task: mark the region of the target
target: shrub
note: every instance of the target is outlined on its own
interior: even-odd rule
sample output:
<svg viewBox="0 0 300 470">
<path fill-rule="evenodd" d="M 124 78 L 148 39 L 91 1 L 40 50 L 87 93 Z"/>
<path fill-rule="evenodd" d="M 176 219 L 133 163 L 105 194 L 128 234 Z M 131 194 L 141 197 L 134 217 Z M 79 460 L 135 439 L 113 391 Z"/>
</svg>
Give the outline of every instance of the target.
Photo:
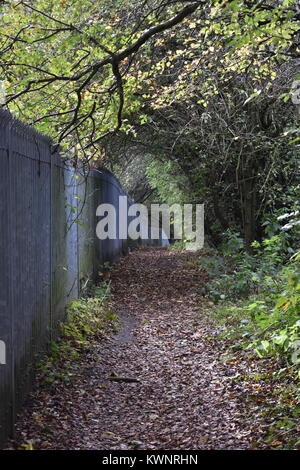
<svg viewBox="0 0 300 470">
<path fill-rule="evenodd" d="M 47 358 L 40 362 L 38 366 L 45 382 L 51 383 L 58 379 L 65 381 L 70 380 L 67 364 L 77 359 L 91 341 L 97 338 L 105 335 L 108 331 L 115 330 L 117 326 L 117 315 L 110 311 L 108 303 L 110 296 L 110 284 L 103 282 L 92 289 L 92 293 L 95 297 L 81 298 L 70 303 L 67 309 L 67 317 L 65 322 L 60 324 L 60 336 L 58 340 L 50 342 L 50 352 Z"/>
</svg>

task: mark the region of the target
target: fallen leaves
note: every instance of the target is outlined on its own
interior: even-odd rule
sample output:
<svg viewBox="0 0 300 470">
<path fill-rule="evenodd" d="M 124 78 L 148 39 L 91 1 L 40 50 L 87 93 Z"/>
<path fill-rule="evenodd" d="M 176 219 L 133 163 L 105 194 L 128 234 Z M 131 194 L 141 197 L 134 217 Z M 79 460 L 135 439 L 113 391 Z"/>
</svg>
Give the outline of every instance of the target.
<svg viewBox="0 0 300 470">
<path fill-rule="evenodd" d="M 114 296 L 110 311 L 117 312 L 123 326 L 115 337 L 93 342 L 75 365 L 70 363 L 72 380 L 68 383 L 44 384 L 38 381 L 29 406 L 24 409 L 17 426 L 17 438 L 14 444 L 17 448 L 26 441 L 36 449 L 164 449 L 249 449 L 256 445 L 263 447 L 262 437 L 266 432 L 264 425 L 258 418 L 261 407 L 260 400 L 264 401 L 264 390 L 261 383 L 244 382 L 242 378 L 261 371 L 258 361 L 250 360 L 240 353 L 229 353 L 226 344 L 212 339 L 215 334 L 215 327 L 203 312 L 204 299 L 194 293 L 206 280 L 206 274 L 196 269 L 193 254 L 162 249 L 141 249 L 122 259 L 110 274 Z M 269 447 L 279 448 L 281 441 L 274 438 Z"/>
</svg>

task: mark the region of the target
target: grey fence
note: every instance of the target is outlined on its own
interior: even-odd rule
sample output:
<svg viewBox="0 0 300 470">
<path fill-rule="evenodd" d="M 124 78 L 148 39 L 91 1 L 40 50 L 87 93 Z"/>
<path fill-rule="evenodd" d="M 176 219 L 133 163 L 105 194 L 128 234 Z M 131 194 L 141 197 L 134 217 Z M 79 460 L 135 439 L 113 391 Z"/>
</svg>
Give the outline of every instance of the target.
<svg viewBox="0 0 300 470">
<path fill-rule="evenodd" d="M 118 195 L 126 195 L 119 183 L 110 172 L 103 170 L 93 170 L 87 175 L 78 172 L 74 169 L 66 166 L 58 154 L 51 151 L 51 140 L 15 119 L 3 109 L 0 113 L 0 351 L 5 350 L 6 357 L 0 365 L 0 442 L 4 442 L 13 431 L 16 414 L 32 384 L 33 366 L 38 356 L 46 350 L 51 335 L 56 331 L 57 325 L 65 316 L 65 306 L 80 295 L 81 286 L 89 279 L 94 279 L 105 262 L 114 262 L 118 256 L 127 251 L 127 240 L 98 240 L 95 231 L 97 221 L 95 208 L 102 202 L 114 204 L 118 213 Z"/>
</svg>

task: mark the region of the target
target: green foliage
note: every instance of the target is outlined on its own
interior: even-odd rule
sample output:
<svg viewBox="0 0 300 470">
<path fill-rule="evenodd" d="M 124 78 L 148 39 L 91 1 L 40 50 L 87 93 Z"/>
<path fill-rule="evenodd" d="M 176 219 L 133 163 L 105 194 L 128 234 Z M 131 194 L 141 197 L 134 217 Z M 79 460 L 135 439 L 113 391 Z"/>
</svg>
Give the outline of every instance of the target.
<svg viewBox="0 0 300 470">
<path fill-rule="evenodd" d="M 208 284 L 207 293 L 214 302 L 227 301 L 216 308 L 217 315 L 227 326 L 226 333 L 234 337 L 244 338 L 245 345 L 255 350 L 259 357 L 272 356 L 286 358 L 287 362 L 295 367 L 300 364 L 300 257 L 297 251 L 285 264 L 286 240 L 284 234 L 272 236 L 261 243 L 253 242 L 254 253 L 250 254 L 243 251 L 236 242 L 237 234 L 233 234 L 232 238 L 235 243 L 231 243 L 231 236 L 224 248 L 224 255 L 200 260 L 204 270 L 208 270 L 212 279 Z M 235 302 L 228 305 L 228 301 Z"/>
<path fill-rule="evenodd" d="M 95 297 L 81 298 L 70 303 L 67 309 L 67 317 L 65 322 L 60 324 L 60 336 L 58 341 L 51 341 L 49 345 L 49 354 L 47 358 L 39 363 L 38 367 L 42 374 L 43 378 L 46 383 L 52 383 L 58 380 L 67 382 L 71 380 L 67 365 L 71 361 L 76 361 L 80 355 L 95 338 L 101 337 L 106 335 L 108 331 L 117 329 L 118 320 L 117 316 L 109 310 L 108 302 L 110 295 L 110 285 L 104 282 L 93 287 Z"/>
<path fill-rule="evenodd" d="M 94 144 L 98 145 L 102 138 L 113 134 L 121 128 L 125 133 L 134 132 L 126 117 L 140 109 L 142 98 L 137 92 L 139 88 L 139 71 L 135 61 L 135 54 L 157 31 L 151 31 L 152 26 L 163 23 L 179 11 L 183 6 L 181 2 L 167 2 L 159 7 L 152 2 L 121 0 L 98 1 L 92 0 L 55 1 L 35 0 L 35 2 L 20 2 L 13 0 L 7 0 L 1 4 L 1 15 L 2 33 L 0 37 L 1 68 L 4 76 L 7 92 L 7 104 L 14 113 L 28 122 L 37 126 L 39 130 L 50 135 L 57 141 L 65 143 L 68 151 L 73 153 L 72 157 L 93 157 L 100 150 L 90 149 Z M 196 9 L 196 5 L 179 16 L 179 23 Z M 145 56 L 138 57 L 147 61 L 150 48 L 145 47 Z M 140 40 L 144 30 L 149 32 Z M 135 73 L 127 73 L 131 67 Z M 141 121 L 146 122 L 148 118 L 144 116 Z M 165 29 L 172 27 L 167 24 Z"/>
<path fill-rule="evenodd" d="M 167 249 L 171 251 L 174 250 L 185 250 L 186 246 L 186 241 L 184 240 L 176 240 L 176 241 L 168 246 Z"/>
<path fill-rule="evenodd" d="M 260 224 L 278 207 L 294 182 L 298 169 L 297 126 L 295 108 L 290 99 L 292 82 L 298 71 L 291 57 L 297 56 L 298 11 L 294 1 L 264 3 L 243 1 L 222 2 L 211 0 L 202 9 L 201 2 L 191 2 L 192 9 L 175 27 L 149 37 L 149 32 L 154 25 L 161 25 L 179 11 L 187 2 L 173 1 L 105 1 L 86 0 L 21 2 L 8 0 L 4 2 L 1 19 L 5 27 L 0 38 L 1 67 L 7 90 L 7 105 L 15 114 L 62 143 L 80 165 L 80 157 L 86 162 L 105 160 L 105 164 L 113 166 L 118 158 L 124 166 L 128 166 L 128 149 L 136 155 L 146 155 L 152 161 L 147 170 L 148 178 L 141 179 L 149 188 L 149 182 L 162 202 L 205 202 L 211 240 L 218 244 L 220 233 L 228 228 L 241 233 L 249 246 L 254 239 L 260 237 Z M 120 151 L 120 138 L 125 141 L 125 159 Z M 148 31 L 140 47 L 131 49 L 142 38 L 144 31 Z M 139 188 L 139 195 L 146 194 Z"/>
<path fill-rule="evenodd" d="M 258 337 L 251 343 L 261 358 L 267 355 L 276 355 L 287 356 L 292 364 L 300 364 L 300 264 L 294 261 L 280 272 L 276 292 L 270 290 L 264 293 L 264 297 L 259 303 L 255 302 L 247 305 L 245 311 L 250 313 L 254 322 L 256 323 L 259 329 Z"/>
<path fill-rule="evenodd" d="M 152 188 L 156 190 L 159 200 L 158 202 L 166 203 L 170 205 L 175 203 L 178 204 L 186 202 L 187 197 L 186 190 L 186 180 L 180 171 L 179 165 L 171 161 L 163 162 L 154 160 L 146 167 L 146 175 Z"/>
<path fill-rule="evenodd" d="M 296 251 L 294 247 L 297 246 L 299 239 L 299 225 L 295 224 L 288 233 L 277 220 L 279 217 L 273 217 L 265 223 L 266 231 L 270 236 L 264 239 L 260 242 L 256 241 L 252 243 L 250 252 L 245 249 L 245 244 L 239 233 L 227 231 L 223 234 L 223 239 L 217 250 L 212 250 L 212 254 L 201 257 L 200 262 L 202 269 L 208 272 L 210 280 L 206 288 L 208 294 L 215 303 L 221 300 L 233 300 L 241 298 L 246 298 L 250 295 L 257 295 L 276 290 L 280 282 L 277 278 L 282 269 L 282 265 L 290 260 L 292 255 L 296 256 Z"/>
<path fill-rule="evenodd" d="M 210 280 L 206 286 L 206 293 L 216 304 L 220 301 L 228 300 L 232 301 L 246 298 L 251 294 L 258 294 L 263 288 L 263 280 L 270 282 L 269 277 L 277 273 L 277 264 L 273 252 L 269 253 L 270 239 L 266 245 L 263 243 L 261 249 L 259 243 L 254 243 L 256 250 L 256 254 L 251 254 L 245 250 L 245 245 L 243 240 L 238 233 L 228 231 L 223 234 L 223 240 L 219 250 L 214 252 L 211 256 L 200 257 L 200 263 L 201 269 L 209 273 Z M 272 243 L 277 246 L 274 239 Z"/>
<path fill-rule="evenodd" d="M 295 108 L 290 99 L 290 90 L 296 66 L 283 52 L 292 46 L 296 24 L 293 2 L 266 6 L 260 3 L 249 6 L 249 2 L 229 2 L 226 6 L 215 1 L 207 5 L 207 18 L 203 21 L 203 13 L 182 25 L 179 31 L 171 32 L 169 41 L 158 38 L 155 44 L 157 52 L 141 73 L 145 103 L 142 110 L 148 114 L 148 120 L 143 126 L 139 126 L 140 113 L 136 117 L 137 141 L 148 139 L 147 153 L 152 153 L 157 162 L 151 164 L 149 176 L 163 202 L 188 198 L 199 203 L 205 201 L 206 223 L 211 228 L 208 235 L 216 246 L 219 241 L 219 234 L 228 228 L 241 233 L 249 247 L 252 241 L 263 236 L 261 225 L 278 206 L 282 207 L 283 200 L 297 180 L 298 164 L 298 150 L 296 142 L 291 142 L 290 130 L 298 126 Z M 178 188 L 177 179 L 185 181 L 184 188 Z M 284 101 L 280 98 L 283 92 L 287 94 L 289 100 Z M 269 47 L 275 52 L 273 58 L 269 53 Z M 166 172 L 167 162 L 173 170 Z M 287 40 L 287 30 L 292 37 Z"/>
<path fill-rule="evenodd" d="M 281 241 L 280 245 L 276 251 L 280 251 L 281 256 L 281 260 L 288 260 L 289 257 L 295 253 L 295 249 L 300 246 L 300 224 L 299 203 L 300 205 L 299 197 L 300 185 L 295 185 L 290 187 L 284 196 L 282 196 L 282 207 L 266 214 L 262 226 L 267 237 L 270 239 L 275 236 L 279 237 Z M 266 243 L 271 243 L 266 240 Z"/>
<path fill-rule="evenodd" d="M 286 261 L 286 249 L 285 238 L 272 233 L 272 236 L 261 243 L 253 242 L 253 254 L 246 253 L 242 250 L 230 252 L 225 245 L 225 261 L 222 256 L 211 256 L 213 263 L 210 262 L 214 269 L 227 262 L 227 269 L 231 268 L 230 263 L 242 269 L 239 273 L 231 272 L 231 283 L 235 284 L 243 274 L 243 265 L 248 259 L 247 264 L 256 269 L 254 274 L 259 280 L 257 287 L 250 289 L 251 293 L 242 299 L 244 291 L 239 288 L 235 288 L 236 298 L 233 294 L 230 301 L 226 290 L 227 299 L 220 302 L 220 291 L 217 292 L 218 304 L 213 308 L 209 308 L 209 314 L 218 325 L 218 337 L 227 341 L 235 354 L 239 354 L 241 349 L 243 357 L 264 359 L 265 375 L 256 377 L 252 375 L 239 376 L 235 379 L 252 386 L 254 382 L 263 380 L 265 384 L 270 382 L 265 399 L 263 417 L 264 421 L 269 423 L 263 440 L 270 448 L 297 448 L 299 444 L 298 428 L 300 407 L 299 381 L 300 375 L 300 251 L 292 250 L 294 254 Z M 224 287 L 230 294 L 234 290 L 229 282 Z M 218 286 L 216 279 L 212 281 Z M 232 239 L 236 239 L 235 233 Z"/>
</svg>

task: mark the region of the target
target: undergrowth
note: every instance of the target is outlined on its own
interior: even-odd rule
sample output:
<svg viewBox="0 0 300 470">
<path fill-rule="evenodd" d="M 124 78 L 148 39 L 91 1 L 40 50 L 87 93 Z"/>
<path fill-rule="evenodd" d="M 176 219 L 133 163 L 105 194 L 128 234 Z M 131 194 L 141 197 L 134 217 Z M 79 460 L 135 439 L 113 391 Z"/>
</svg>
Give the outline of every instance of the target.
<svg viewBox="0 0 300 470">
<path fill-rule="evenodd" d="M 116 314 L 110 311 L 109 307 L 109 303 L 111 295 L 110 288 L 110 283 L 102 281 L 99 285 L 92 287 L 89 293 L 89 297 L 83 297 L 70 303 L 67 309 L 66 321 L 61 323 L 59 327 L 60 333 L 57 340 L 50 342 L 49 353 L 46 358 L 39 362 L 37 366 L 40 372 L 41 378 L 44 382 L 51 384 L 58 380 L 66 382 L 70 381 L 72 377 L 69 367 L 70 362 L 78 360 L 81 354 L 85 351 L 94 340 L 105 336 L 110 332 L 117 329 L 118 321 Z"/>
<path fill-rule="evenodd" d="M 265 401 L 264 413 L 268 423 L 264 442 L 272 448 L 298 448 L 300 444 L 299 436 L 300 400 L 299 382 L 300 378 L 300 271 L 299 224 L 293 224 L 291 232 L 280 230 L 276 233 L 272 233 L 261 242 L 254 242 L 250 251 L 245 249 L 243 241 L 239 234 L 227 232 L 224 236 L 224 242 L 220 251 L 208 249 L 199 261 L 199 267 L 210 275 L 204 294 L 213 304 L 208 313 L 217 326 L 217 337 L 228 342 L 230 349 L 236 353 L 240 350 L 249 355 L 253 355 L 267 363 L 266 374 L 261 380 L 270 382 L 272 386 L 266 397 L 261 398 Z M 254 377 L 246 376 L 239 380 L 249 383 Z"/>
<path fill-rule="evenodd" d="M 215 305 L 214 314 L 223 325 L 223 334 L 232 338 L 237 337 L 242 338 L 248 348 L 253 348 L 259 357 L 276 356 L 283 358 L 291 365 L 295 366 L 299 379 L 300 351 L 300 252 L 291 250 L 283 234 L 273 236 L 266 239 L 261 243 L 256 242 L 252 244 L 253 253 L 245 252 L 243 245 L 243 241 L 238 234 L 227 234 L 221 255 L 213 253 L 209 256 L 200 258 L 201 269 L 207 271 L 210 277 L 205 294 Z"/>
</svg>

